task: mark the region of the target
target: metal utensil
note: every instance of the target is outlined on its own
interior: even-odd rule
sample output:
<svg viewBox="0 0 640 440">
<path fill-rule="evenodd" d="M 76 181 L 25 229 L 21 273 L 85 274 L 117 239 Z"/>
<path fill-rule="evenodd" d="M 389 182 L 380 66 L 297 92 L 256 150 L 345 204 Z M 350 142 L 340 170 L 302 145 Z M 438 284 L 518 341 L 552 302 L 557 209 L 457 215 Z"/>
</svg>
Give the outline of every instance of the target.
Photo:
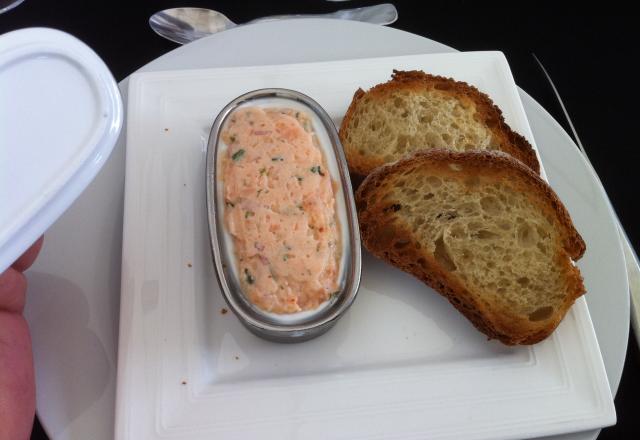
<svg viewBox="0 0 640 440">
<path fill-rule="evenodd" d="M 636 339 L 640 342 L 640 267 L 638 257 L 624 229 L 616 212 L 611 203 L 610 199 L 607 198 L 611 210 L 614 214 L 623 249 L 625 259 L 631 302 L 631 319 Z M 555 85 L 546 69 L 536 55 L 532 54 L 550 84 L 556 98 L 568 123 L 577 145 L 589 165 L 593 168 L 561 97 Z"/>
<path fill-rule="evenodd" d="M 185 44 L 210 35 L 238 26 L 223 14 L 214 10 L 199 8 L 184 7 L 169 9 L 157 12 L 150 17 L 149 22 L 150 27 L 159 35 L 179 44 Z M 277 15 L 264 17 L 252 20 L 244 24 L 267 21 L 296 18 L 331 18 L 360 21 L 376 24 L 385 25 L 391 24 L 397 20 L 398 14 L 394 5 L 386 3 L 377 5 L 351 9 L 345 9 L 325 14 L 311 14 Z"/>
<path fill-rule="evenodd" d="M 0 0 L 0 14 L 1 14 L 10 10 L 16 7 L 21 4 L 24 0 Z"/>
</svg>

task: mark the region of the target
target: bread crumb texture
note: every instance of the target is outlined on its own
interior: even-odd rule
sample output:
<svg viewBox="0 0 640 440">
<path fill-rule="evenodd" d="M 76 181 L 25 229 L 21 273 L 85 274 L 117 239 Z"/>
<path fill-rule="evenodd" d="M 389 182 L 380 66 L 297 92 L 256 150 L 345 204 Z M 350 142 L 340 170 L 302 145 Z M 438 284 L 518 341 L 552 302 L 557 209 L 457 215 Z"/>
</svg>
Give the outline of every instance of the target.
<svg viewBox="0 0 640 440">
<path fill-rule="evenodd" d="M 451 79 L 427 74 L 420 71 L 394 71 L 392 78 L 389 82 L 378 85 L 366 92 L 360 89 L 355 94 L 340 129 L 340 135 L 351 171 L 365 176 L 378 166 L 400 159 L 407 154 L 421 149 L 446 148 L 455 151 L 484 150 L 501 150 L 520 160 L 538 173 L 539 165 L 533 148 L 523 137 L 512 131 L 505 121 L 499 108 L 495 106 L 489 97 L 468 84 Z"/>
<path fill-rule="evenodd" d="M 530 344 L 545 338 L 554 330 L 573 302 L 585 291 L 579 271 L 572 262 L 584 253 L 585 245 L 572 223 L 568 213 L 550 187 L 527 167 L 507 155 L 496 152 L 457 152 L 435 149 L 420 152 L 393 164 L 379 168 L 364 181 L 357 193 L 357 199 L 363 242 L 369 251 L 419 278 L 444 295 L 484 333 L 507 344 Z"/>
</svg>

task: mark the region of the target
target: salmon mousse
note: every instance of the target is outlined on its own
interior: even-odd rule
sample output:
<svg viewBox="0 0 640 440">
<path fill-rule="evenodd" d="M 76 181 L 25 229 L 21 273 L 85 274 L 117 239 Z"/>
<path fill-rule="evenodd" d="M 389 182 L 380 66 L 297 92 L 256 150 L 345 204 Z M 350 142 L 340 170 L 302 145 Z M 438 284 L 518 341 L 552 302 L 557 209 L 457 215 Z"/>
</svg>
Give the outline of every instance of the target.
<svg viewBox="0 0 640 440">
<path fill-rule="evenodd" d="M 338 279 L 341 253 L 340 231 L 336 213 L 336 185 L 332 179 L 309 116 L 303 112 L 292 109 L 245 107 L 237 110 L 231 115 L 222 133 L 222 138 L 228 147 L 221 165 L 223 185 L 225 226 L 233 239 L 238 276 L 244 293 L 248 300 L 263 311 L 279 314 L 288 314 L 315 309 L 339 291 Z"/>
</svg>

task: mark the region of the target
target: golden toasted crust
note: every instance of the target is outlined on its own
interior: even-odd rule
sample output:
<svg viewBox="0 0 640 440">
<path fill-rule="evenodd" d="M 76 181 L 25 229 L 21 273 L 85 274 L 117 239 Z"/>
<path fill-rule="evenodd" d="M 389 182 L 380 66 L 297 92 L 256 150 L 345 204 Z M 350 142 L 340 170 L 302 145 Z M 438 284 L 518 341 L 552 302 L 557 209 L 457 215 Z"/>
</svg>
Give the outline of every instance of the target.
<svg viewBox="0 0 640 440">
<path fill-rule="evenodd" d="M 538 175 L 518 161 L 503 153 L 486 151 L 458 152 L 440 149 L 419 151 L 397 162 L 378 168 L 368 176 L 360 186 L 356 194 L 362 239 L 364 245 L 370 252 L 418 278 L 444 296 L 480 330 L 490 338 L 495 338 L 508 345 L 536 343 L 552 333 L 573 303 L 585 290 L 579 270 L 572 264 L 571 259 L 576 260 L 583 256 L 586 245 L 576 230 L 567 211 L 551 188 Z M 426 170 L 432 175 L 451 175 L 451 164 L 464 165 L 465 169 L 474 168 L 481 171 L 484 176 L 493 176 L 530 195 L 530 200 L 544 212 L 555 216 L 561 229 L 564 247 L 556 263 L 561 267 L 566 279 L 569 292 L 550 318 L 541 323 L 516 319 L 507 311 L 480 301 L 473 295 L 423 247 L 414 246 L 415 239 L 409 227 L 396 219 L 392 222 L 382 203 L 376 203 L 375 196 L 385 188 L 388 177 L 413 169 Z M 397 243 L 404 244 L 399 252 Z"/>
<path fill-rule="evenodd" d="M 372 170 L 384 163 L 381 158 L 373 156 L 362 156 L 354 153 L 346 141 L 346 133 L 350 128 L 352 119 L 362 99 L 366 95 L 370 97 L 372 101 L 381 100 L 393 93 L 401 90 L 410 91 L 421 91 L 428 89 L 446 93 L 460 100 L 470 100 L 475 104 L 476 110 L 475 118 L 490 130 L 495 138 L 500 140 L 500 150 L 505 152 L 518 159 L 538 174 L 540 170 L 540 166 L 533 148 L 525 138 L 511 129 L 506 123 L 501 111 L 488 96 L 469 84 L 445 77 L 432 75 L 419 71 L 402 71 L 394 70 L 390 81 L 375 86 L 366 92 L 361 89 L 357 90 L 341 124 L 339 132 L 340 138 L 343 143 L 351 171 L 357 174 L 365 176 Z"/>
</svg>

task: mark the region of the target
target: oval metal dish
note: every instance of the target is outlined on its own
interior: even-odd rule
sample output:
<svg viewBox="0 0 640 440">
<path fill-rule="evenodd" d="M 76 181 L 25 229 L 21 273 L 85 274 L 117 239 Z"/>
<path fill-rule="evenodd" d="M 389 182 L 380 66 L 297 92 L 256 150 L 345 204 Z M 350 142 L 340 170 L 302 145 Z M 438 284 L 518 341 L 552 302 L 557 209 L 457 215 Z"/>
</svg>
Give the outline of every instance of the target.
<svg viewBox="0 0 640 440">
<path fill-rule="evenodd" d="M 319 336 L 333 326 L 354 301 L 359 287 L 361 271 L 361 251 L 360 236 L 353 193 L 346 160 L 336 129 L 330 117 L 318 103 L 304 94 L 289 89 L 261 89 L 239 96 L 224 107 L 215 120 L 208 139 L 206 161 L 206 192 L 209 232 L 214 263 L 219 284 L 223 295 L 230 308 L 245 326 L 256 335 L 277 342 L 300 342 Z M 342 251 L 339 276 L 340 292 L 314 310 L 285 315 L 278 315 L 266 312 L 253 305 L 244 295 L 238 277 L 233 250 L 233 242 L 224 225 L 224 202 L 222 192 L 223 183 L 218 176 L 219 160 L 226 147 L 221 138 L 221 133 L 229 116 L 236 110 L 248 106 L 301 109 L 310 115 L 332 178 L 340 184 L 335 193 L 337 215 L 340 222 Z"/>
</svg>

